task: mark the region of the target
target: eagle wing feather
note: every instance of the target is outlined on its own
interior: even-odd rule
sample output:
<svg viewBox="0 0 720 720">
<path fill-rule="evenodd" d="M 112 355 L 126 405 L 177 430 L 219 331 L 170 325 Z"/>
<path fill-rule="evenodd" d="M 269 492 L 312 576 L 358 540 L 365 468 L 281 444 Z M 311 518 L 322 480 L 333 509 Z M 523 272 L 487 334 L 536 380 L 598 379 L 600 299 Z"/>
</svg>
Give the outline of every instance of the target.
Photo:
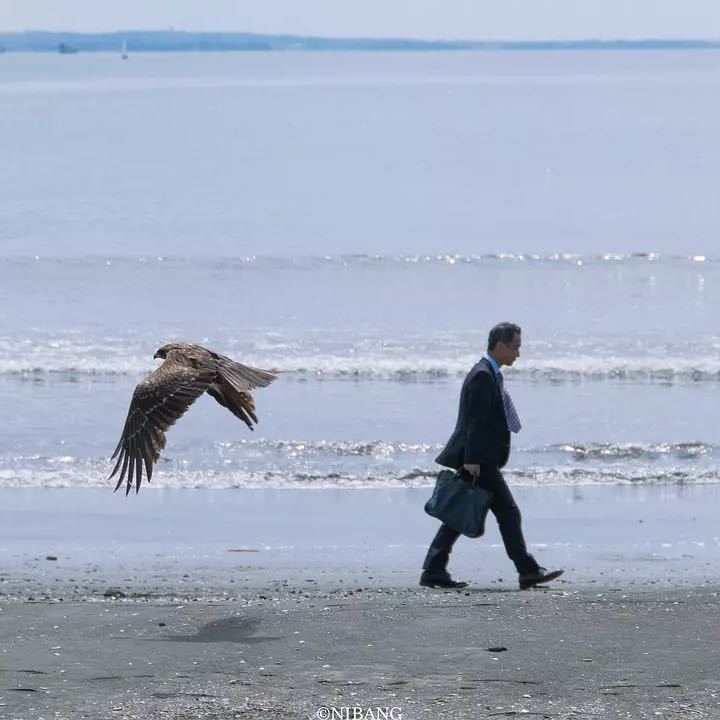
<svg viewBox="0 0 720 720">
<path fill-rule="evenodd" d="M 121 438 L 111 459 L 118 458 L 110 478 L 119 473 L 116 492 L 126 478 L 126 495 L 134 484 L 137 493 L 141 485 L 144 467 L 147 480 L 151 480 L 153 467 L 166 443 L 165 433 L 183 415 L 196 399 L 206 391 L 216 375 L 216 369 L 208 364 L 196 368 L 180 364 L 167 358 L 160 367 L 137 385 L 133 395 Z"/>
</svg>

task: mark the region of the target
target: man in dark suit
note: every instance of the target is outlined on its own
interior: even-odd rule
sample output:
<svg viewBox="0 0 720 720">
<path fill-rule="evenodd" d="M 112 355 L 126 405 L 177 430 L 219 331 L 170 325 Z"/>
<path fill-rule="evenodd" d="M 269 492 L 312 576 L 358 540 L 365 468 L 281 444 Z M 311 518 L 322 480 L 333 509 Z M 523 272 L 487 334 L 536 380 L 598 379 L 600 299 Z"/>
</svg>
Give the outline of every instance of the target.
<svg viewBox="0 0 720 720">
<path fill-rule="evenodd" d="M 497 520 L 507 554 L 514 563 L 518 571 L 520 588 L 524 589 L 553 580 L 562 574 L 562 570 L 548 572 L 528 553 L 522 531 L 520 512 L 500 470 L 508 461 L 510 449 L 510 433 L 519 431 L 521 427 L 518 415 L 508 392 L 500 368 L 504 365 L 511 366 L 519 356 L 521 344 L 521 327 L 511 323 L 502 323 L 493 327 L 489 334 L 487 354 L 468 373 L 461 390 L 458 417 L 454 432 L 436 460 L 438 464 L 457 470 L 469 481 L 473 481 L 492 494 L 490 509 Z M 429 587 L 454 588 L 464 587 L 468 583 L 453 581 L 446 568 L 452 548 L 460 534 L 443 523 L 429 547 L 419 584 Z"/>
</svg>

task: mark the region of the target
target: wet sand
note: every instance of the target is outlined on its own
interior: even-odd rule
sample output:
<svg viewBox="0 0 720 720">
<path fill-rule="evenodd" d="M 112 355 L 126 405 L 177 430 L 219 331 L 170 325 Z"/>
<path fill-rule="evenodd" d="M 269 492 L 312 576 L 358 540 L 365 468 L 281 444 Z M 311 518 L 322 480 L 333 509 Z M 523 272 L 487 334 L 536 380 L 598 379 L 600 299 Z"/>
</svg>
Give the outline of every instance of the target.
<svg viewBox="0 0 720 720">
<path fill-rule="evenodd" d="M 720 718 L 720 667 L 718 661 L 718 586 L 689 590 L 513 591 L 483 589 L 449 593 L 407 588 L 362 588 L 346 577 L 348 589 L 318 590 L 313 583 L 277 583 L 261 592 L 245 593 L 229 601 L 130 601 L 3 603 L 0 607 L 1 627 L 0 718 L 44 718 L 313 718 L 322 707 L 400 708 L 403 718 L 477 718 L 523 715 L 550 718 Z"/>
<path fill-rule="evenodd" d="M 0 584 L 4 597 L 75 598 L 102 593 L 110 585 L 119 585 L 125 593 L 190 594 L 199 597 L 219 597 L 306 571 L 317 581 L 331 583 L 338 572 L 352 572 L 392 586 L 415 586 L 425 551 L 439 524 L 422 511 L 430 489 L 294 490 L 161 490 L 150 487 L 129 498 L 98 489 L 0 489 Z M 523 513 L 524 530 L 530 548 L 542 565 L 565 567 L 572 585 L 656 583 L 673 587 L 695 586 L 720 577 L 720 532 L 717 521 L 720 485 L 690 486 L 628 486 L 516 487 L 512 490 Z M 515 574 L 505 554 L 495 522 L 490 517 L 486 536 L 476 540 L 460 538 L 451 557 L 450 571 L 477 586 L 515 587 Z"/>
<path fill-rule="evenodd" d="M 0 718 L 31 720 L 42 718 L 315 718 L 320 708 L 362 707 L 364 714 L 397 707 L 395 718 L 543 717 L 552 718 L 720 718 L 718 547 L 714 514 L 715 487 L 675 489 L 645 488 L 518 489 L 528 537 L 542 563 L 565 566 L 567 575 L 549 589 L 520 592 L 493 528 L 483 540 L 462 540 L 453 558 L 452 571 L 473 583 L 464 591 L 443 592 L 419 588 L 416 583 L 424 546 L 436 524 L 420 512 L 427 492 L 264 492 L 252 493 L 154 492 L 129 500 L 90 491 L 3 491 L 0 515 Z"/>
</svg>

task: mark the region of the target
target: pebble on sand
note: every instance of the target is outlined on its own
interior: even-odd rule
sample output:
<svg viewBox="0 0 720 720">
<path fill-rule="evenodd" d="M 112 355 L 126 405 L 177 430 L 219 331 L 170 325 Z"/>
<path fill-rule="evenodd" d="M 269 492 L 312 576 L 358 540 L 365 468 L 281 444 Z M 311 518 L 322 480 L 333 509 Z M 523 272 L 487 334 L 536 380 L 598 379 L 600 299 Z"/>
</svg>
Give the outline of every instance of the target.
<svg viewBox="0 0 720 720">
<path fill-rule="evenodd" d="M 123 598 L 127 597 L 124 592 L 117 588 L 108 588 L 104 593 L 104 597 L 109 598 Z"/>
</svg>

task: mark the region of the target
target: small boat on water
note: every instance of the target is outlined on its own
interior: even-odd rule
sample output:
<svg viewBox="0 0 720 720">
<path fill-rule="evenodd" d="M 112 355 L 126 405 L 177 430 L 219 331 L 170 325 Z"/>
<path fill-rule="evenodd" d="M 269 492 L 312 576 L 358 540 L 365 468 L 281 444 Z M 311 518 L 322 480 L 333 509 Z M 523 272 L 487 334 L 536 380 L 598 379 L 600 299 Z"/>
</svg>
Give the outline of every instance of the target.
<svg viewBox="0 0 720 720">
<path fill-rule="evenodd" d="M 65 43 L 60 43 L 58 46 L 58 52 L 61 54 L 76 54 L 78 51 L 78 49 Z"/>
</svg>

